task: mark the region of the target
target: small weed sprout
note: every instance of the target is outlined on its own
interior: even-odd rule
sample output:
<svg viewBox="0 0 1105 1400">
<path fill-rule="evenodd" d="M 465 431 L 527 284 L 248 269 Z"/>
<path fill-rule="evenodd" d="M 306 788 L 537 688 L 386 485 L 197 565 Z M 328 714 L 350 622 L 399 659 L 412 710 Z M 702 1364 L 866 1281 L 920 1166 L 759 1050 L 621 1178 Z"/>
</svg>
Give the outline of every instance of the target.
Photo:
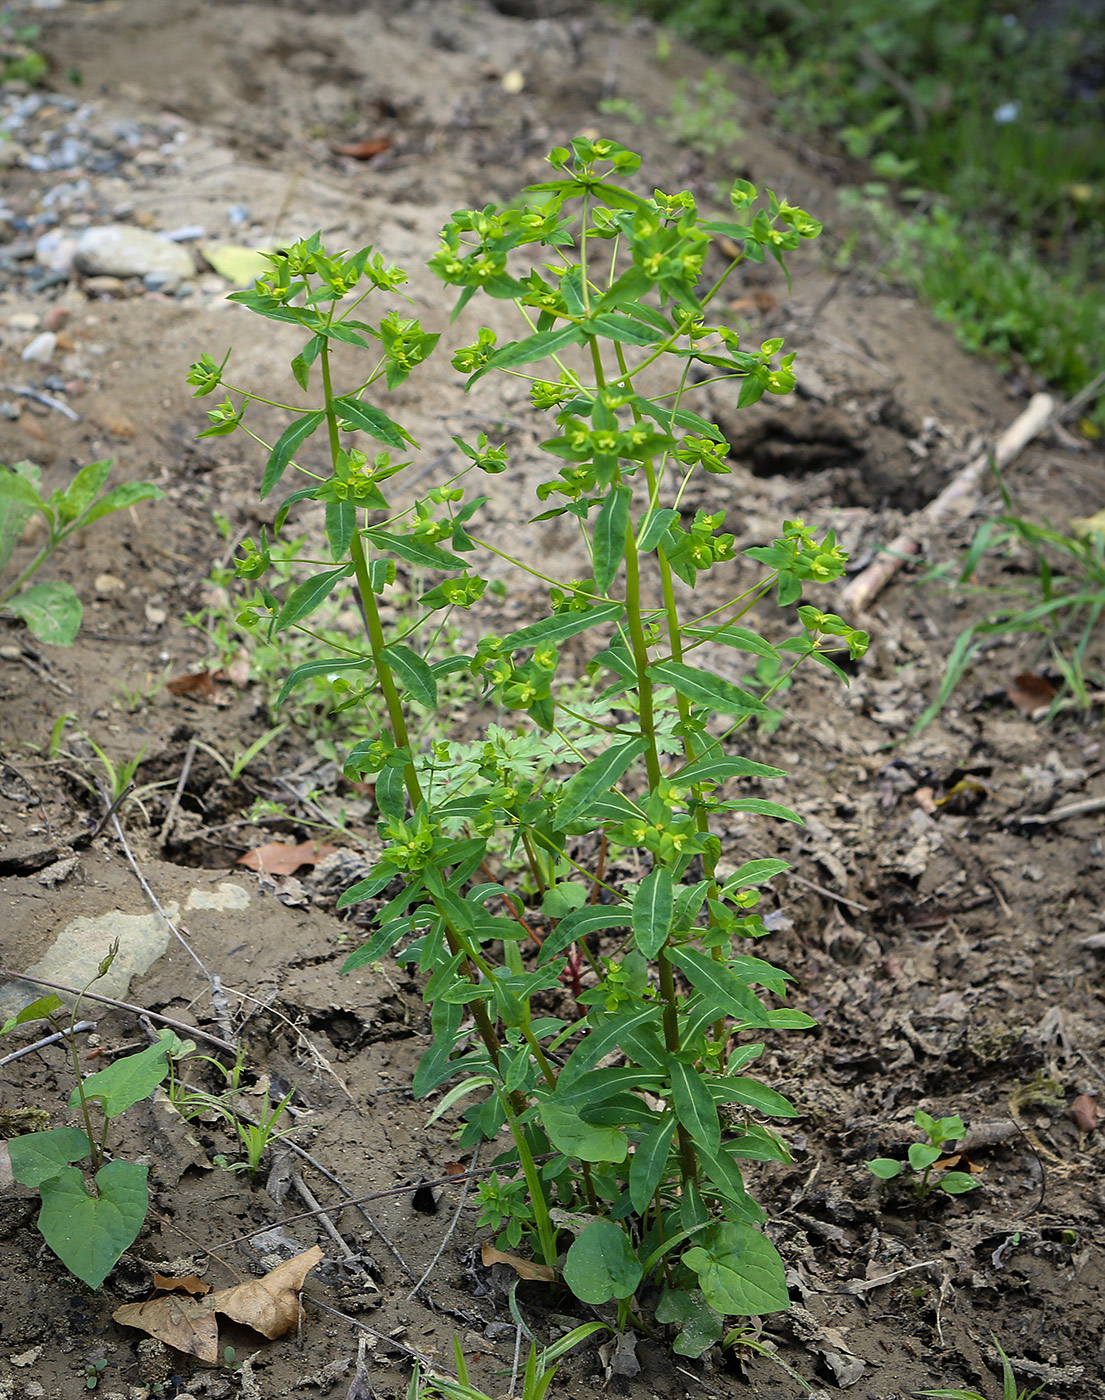
<svg viewBox="0 0 1105 1400">
<path fill-rule="evenodd" d="M 1045 1381 L 1031 1390 L 1018 1388 L 1012 1366 L 1007 1355 L 995 1337 L 994 1343 L 1002 1364 L 1002 1393 L 1001 1400 L 1032 1400 L 1044 1390 Z M 937 1400 L 987 1400 L 989 1398 L 974 1390 L 956 1389 L 922 1390 L 914 1393 Z"/>
<path fill-rule="evenodd" d="M 961 1139 L 965 1133 L 964 1123 L 958 1115 L 935 1119 L 921 1110 L 916 1110 L 913 1121 L 926 1133 L 927 1141 L 910 1144 L 907 1163 L 888 1158 L 875 1158 L 866 1163 L 868 1170 L 882 1180 L 891 1180 L 912 1174 L 912 1185 L 919 1203 L 924 1202 L 933 1189 L 937 1189 L 949 1195 L 963 1194 L 976 1188 L 980 1183 L 969 1173 L 955 1170 L 941 1170 L 934 1179 L 933 1172 L 944 1152 L 945 1145 Z"/>
</svg>

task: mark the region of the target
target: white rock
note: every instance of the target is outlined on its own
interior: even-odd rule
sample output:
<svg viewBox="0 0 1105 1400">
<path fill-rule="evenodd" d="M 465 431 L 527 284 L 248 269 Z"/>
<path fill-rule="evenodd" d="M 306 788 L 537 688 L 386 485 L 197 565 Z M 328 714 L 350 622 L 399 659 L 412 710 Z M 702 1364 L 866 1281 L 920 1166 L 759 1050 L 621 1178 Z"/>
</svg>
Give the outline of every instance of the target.
<svg viewBox="0 0 1105 1400">
<path fill-rule="evenodd" d="M 71 268 L 76 244 L 75 240 L 58 230 L 50 230 L 37 239 L 35 250 L 35 262 L 54 272 L 68 272 Z"/>
<path fill-rule="evenodd" d="M 54 332 L 46 331 L 34 337 L 23 350 L 20 357 L 24 361 L 45 364 L 50 362 L 54 357 L 57 345 L 57 336 Z"/>
<path fill-rule="evenodd" d="M 80 271 L 90 276 L 144 277 L 152 273 L 161 273 L 187 280 L 193 278 L 195 268 L 191 254 L 179 245 L 149 231 L 130 225 L 105 225 L 88 228 L 79 237 L 73 260 Z"/>
</svg>

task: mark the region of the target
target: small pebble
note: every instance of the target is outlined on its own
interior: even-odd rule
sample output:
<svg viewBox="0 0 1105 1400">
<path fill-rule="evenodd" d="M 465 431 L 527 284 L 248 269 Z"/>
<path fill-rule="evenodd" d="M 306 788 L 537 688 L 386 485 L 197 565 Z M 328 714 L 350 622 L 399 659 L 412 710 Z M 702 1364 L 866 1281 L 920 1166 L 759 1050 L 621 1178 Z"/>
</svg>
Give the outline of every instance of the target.
<svg viewBox="0 0 1105 1400">
<path fill-rule="evenodd" d="M 71 312 L 69 306 L 57 305 L 49 310 L 45 318 L 45 328 L 49 331 L 59 331 L 68 322 Z"/>
<path fill-rule="evenodd" d="M 108 596 L 125 591 L 126 585 L 124 581 L 109 573 L 104 573 L 97 577 L 94 584 L 95 593 L 100 596 Z"/>
<path fill-rule="evenodd" d="M 125 282 L 114 276 L 94 276 L 85 279 L 82 284 L 82 288 L 86 295 L 92 298 L 119 299 L 126 298 L 129 294 L 129 290 Z"/>
<path fill-rule="evenodd" d="M 7 323 L 8 329 L 19 332 L 37 331 L 40 325 L 40 318 L 37 314 L 28 312 L 19 312 L 7 317 Z"/>
<path fill-rule="evenodd" d="M 48 364 L 53 358 L 57 348 L 57 335 L 51 331 L 44 331 L 33 338 L 23 350 L 21 354 L 21 359 L 26 362 Z"/>
</svg>

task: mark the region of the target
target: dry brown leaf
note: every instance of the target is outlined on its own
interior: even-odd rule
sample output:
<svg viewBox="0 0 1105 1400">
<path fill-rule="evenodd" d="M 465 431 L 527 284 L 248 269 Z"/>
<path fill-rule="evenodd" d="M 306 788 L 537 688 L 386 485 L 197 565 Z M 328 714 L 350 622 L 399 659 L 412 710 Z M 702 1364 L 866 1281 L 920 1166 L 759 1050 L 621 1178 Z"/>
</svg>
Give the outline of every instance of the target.
<svg viewBox="0 0 1105 1400">
<path fill-rule="evenodd" d="M 333 154 L 360 160 L 368 160 L 390 148 L 392 144 L 391 138 L 368 139 L 344 145 L 331 145 L 331 150 Z"/>
<path fill-rule="evenodd" d="M 213 1294 L 202 1300 L 171 1295 L 142 1303 L 123 1305 L 112 1314 L 113 1321 L 142 1331 L 176 1349 L 213 1365 L 219 1361 L 218 1326 L 213 1307 L 214 1300 L 218 1295 Z"/>
<path fill-rule="evenodd" d="M 548 1266 L 531 1261 L 500 1251 L 488 1242 L 484 1242 L 481 1248 L 482 1262 L 487 1268 L 496 1263 L 506 1264 L 516 1272 L 521 1279 L 536 1281 L 553 1282 L 556 1277 L 555 1271 Z"/>
<path fill-rule="evenodd" d="M 303 865 L 316 865 L 336 851 L 335 847 L 315 841 L 306 841 L 295 845 L 280 843 L 269 843 L 250 850 L 235 862 L 258 872 L 275 875 L 291 875 Z"/>
<path fill-rule="evenodd" d="M 155 1272 L 154 1277 L 154 1288 L 164 1292 L 183 1292 L 198 1296 L 203 1296 L 211 1291 L 211 1285 L 194 1275 L 179 1277 L 168 1277 Z"/>
<path fill-rule="evenodd" d="M 170 1296 L 119 1308 L 112 1314 L 114 1321 L 141 1330 L 176 1349 L 213 1365 L 219 1360 L 217 1312 L 250 1327 L 271 1340 L 285 1335 L 298 1326 L 300 1315 L 299 1293 L 307 1275 L 323 1257 L 322 1249 L 315 1246 L 271 1270 L 266 1276 L 226 1288 L 200 1299 Z"/>
<path fill-rule="evenodd" d="M 213 1294 L 207 1301 L 219 1312 L 237 1322 L 247 1325 L 270 1339 L 277 1339 L 298 1327 L 300 1315 L 299 1295 L 307 1274 L 323 1259 L 323 1251 L 317 1245 L 279 1265 L 261 1279 L 250 1280 Z"/>
<path fill-rule="evenodd" d="M 1070 1110 L 1078 1125 L 1083 1132 L 1089 1132 L 1098 1126 L 1101 1116 L 1101 1109 L 1095 1098 L 1089 1094 L 1084 1093 L 1077 1096 L 1070 1106 Z"/>
<path fill-rule="evenodd" d="M 1009 686 L 1007 693 L 1010 700 L 1017 708 L 1026 713 L 1031 714 L 1050 705 L 1056 694 L 1054 687 L 1044 678 L 1033 673 L 1023 672 L 1015 676 Z"/>
<path fill-rule="evenodd" d="M 214 681 L 209 671 L 194 673 L 186 673 L 168 682 L 166 688 L 170 693 L 196 700 L 214 700 L 216 693 Z"/>
</svg>

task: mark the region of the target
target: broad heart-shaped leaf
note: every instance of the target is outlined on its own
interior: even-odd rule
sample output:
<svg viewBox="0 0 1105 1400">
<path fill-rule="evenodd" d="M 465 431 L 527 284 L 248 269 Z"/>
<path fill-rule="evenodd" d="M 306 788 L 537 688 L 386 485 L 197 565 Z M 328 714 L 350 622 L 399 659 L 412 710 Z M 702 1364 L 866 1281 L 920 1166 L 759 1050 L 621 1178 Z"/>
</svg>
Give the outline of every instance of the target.
<svg viewBox="0 0 1105 1400">
<path fill-rule="evenodd" d="M 354 398 L 347 397 L 334 400 L 334 408 L 340 417 L 376 439 L 397 450 L 402 450 L 407 442 L 416 445 L 406 430 L 379 409 Z"/>
<path fill-rule="evenodd" d="M 325 413 L 317 409 L 294 420 L 283 432 L 272 449 L 265 468 L 259 499 L 264 499 L 278 482 L 299 446 L 324 421 Z"/>
<path fill-rule="evenodd" d="M 540 1115 L 552 1145 L 566 1156 L 578 1158 L 583 1161 L 619 1163 L 625 1160 L 628 1150 L 628 1140 L 625 1133 L 616 1128 L 588 1123 L 573 1110 L 549 1101 L 540 1104 Z"/>
<path fill-rule="evenodd" d="M 664 944 L 671 929 L 674 903 L 671 871 L 668 867 L 657 863 L 641 883 L 634 898 L 633 909 L 633 931 L 635 944 L 648 959 L 654 958 Z"/>
<path fill-rule="evenodd" d="M 700 1290 L 665 1289 L 656 1310 L 655 1317 L 658 1322 L 677 1326 L 678 1334 L 672 1344 L 673 1352 L 695 1359 L 721 1338 L 723 1331 L 723 1319 L 714 1309 L 710 1308 Z"/>
<path fill-rule="evenodd" d="M 62 1127 L 15 1137 L 8 1142 L 8 1149 L 12 1172 L 16 1180 L 29 1188 L 38 1188 L 42 1182 L 57 1174 L 71 1163 L 90 1155 L 89 1141 L 85 1133 L 74 1128 Z"/>
<path fill-rule="evenodd" d="M 284 630 L 314 612 L 330 594 L 339 581 L 353 573 L 353 565 L 349 564 L 311 577 L 292 591 L 283 604 L 273 624 L 275 632 Z"/>
<path fill-rule="evenodd" d="M 115 1160 L 102 1167 L 95 1177 L 99 1197 L 90 1196 L 81 1172 L 74 1167 L 66 1167 L 56 1175 L 42 1182 L 39 1188 L 43 1203 L 38 1219 L 39 1229 L 50 1248 L 72 1273 L 94 1289 L 99 1287 L 114 1265 L 140 1232 L 148 1210 L 147 1167 Z"/>
<path fill-rule="evenodd" d="M 616 619 L 624 611 L 621 603 L 603 603 L 584 612 L 569 612 L 556 614 L 507 635 L 502 642 L 502 651 L 511 651 L 533 647 L 541 643 L 557 643 L 597 625 Z"/>
<path fill-rule="evenodd" d="M 750 990 L 745 982 L 722 961 L 718 961 L 700 951 L 686 947 L 671 948 L 666 955 L 684 972 L 696 989 L 730 1015 L 739 1018 L 746 1026 L 767 1027 L 772 1025 L 768 1010 Z"/>
<path fill-rule="evenodd" d="M 765 712 L 767 707 L 756 697 L 727 681 L 711 673 L 679 662 L 669 661 L 655 663 L 648 668 L 648 675 L 654 684 L 670 685 L 679 693 L 697 703 L 705 704 L 723 713 L 734 715 Z"/>
<path fill-rule="evenodd" d="M 402 682 L 405 689 L 413 699 L 429 709 L 435 709 L 437 704 L 437 689 L 435 676 L 427 662 L 409 647 L 396 644 L 384 649 L 381 655 Z"/>
<path fill-rule="evenodd" d="M 719 1222 L 706 1230 L 701 1243 L 684 1252 L 681 1261 L 696 1273 L 706 1302 L 722 1315 L 757 1316 L 785 1310 L 790 1306 L 782 1260 L 769 1240 L 755 1228 L 731 1222 Z"/>
<path fill-rule="evenodd" d="M 84 1097 L 99 1099 L 104 1114 L 109 1118 L 117 1117 L 129 1107 L 150 1095 L 167 1075 L 166 1045 L 159 1043 L 133 1055 L 121 1058 L 105 1069 L 86 1077 L 83 1082 Z M 81 1098 L 75 1088 L 68 1103 L 71 1109 L 79 1108 Z"/>
<path fill-rule="evenodd" d="M 555 817 L 554 830 L 562 830 L 586 810 L 593 801 L 620 779 L 635 759 L 643 754 L 647 745 L 643 738 L 638 737 L 611 747 L 589 763 L 571 778 L 565 787 Z"/>
<path fill-rule="evenodd" d="M 609 588 L 625 555 L 632 489 L 628 486 L 619 484 L 612 487 L 602 504 L 595 522 L 592 539 L 593 569 L 596 588 L 604 594 Z"/>
<path fill-rule="evenodd" d="M 51 580 L 30 586 L 14 597 L 7 600 L 5 606 L 12 612 L 23 619 L 34 636 L 46 644 L 66 646 L 72 644 L 79 630 L 83 612 L 81 602 L 70 585 L 61 581 Z"/>
<path fill-rule="evenodd" d="M 34 1020 L 43 1019 L 65 1004 L 54 992 L 35 1000 L 7 1019 L 0 1027 L 0 1035 L 6 1034 L 21 1025 Z"/>
<path fill-rule="evenodd" d="M 611 1220 L 597 1219 L 588 1224 L 569 1249 L 564 1266 L 564 1280 L 575 1296 L 582 1302 L 595 1305 L 632 1296 L 641 1280 L 643 1272 L 629 1239 L 624 1231 Z"/>
</svg>

